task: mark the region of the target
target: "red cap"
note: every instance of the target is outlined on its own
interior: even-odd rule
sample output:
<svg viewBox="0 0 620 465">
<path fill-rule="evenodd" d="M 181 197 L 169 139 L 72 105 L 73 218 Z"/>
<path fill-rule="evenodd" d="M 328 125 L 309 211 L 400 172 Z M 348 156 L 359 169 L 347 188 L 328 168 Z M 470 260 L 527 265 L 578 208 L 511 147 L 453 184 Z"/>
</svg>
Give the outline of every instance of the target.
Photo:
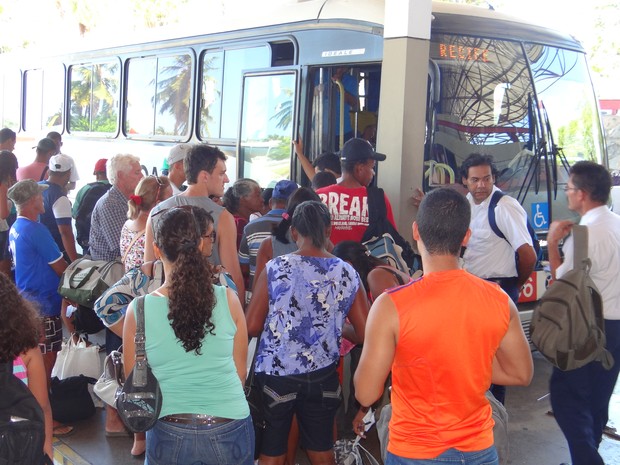
<svg viewBox="0 0 620 465">
<path fill-rule="evenodd" d="M 106 172 L 106 167 L 107 159 L 103 158 L 98 160 L 95 165 L 94 172 L 93 174 L 97 174 L 99 172 Z"/>
</svg>

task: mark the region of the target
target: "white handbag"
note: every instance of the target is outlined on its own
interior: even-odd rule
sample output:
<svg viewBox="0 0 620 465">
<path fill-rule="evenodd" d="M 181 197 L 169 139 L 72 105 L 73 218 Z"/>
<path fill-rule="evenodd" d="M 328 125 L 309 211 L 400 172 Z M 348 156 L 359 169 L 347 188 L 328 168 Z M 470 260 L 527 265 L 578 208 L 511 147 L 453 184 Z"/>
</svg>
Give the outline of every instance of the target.
<svg viewBox="0 0 620 465">
<path fill-rule="evenodd" d="M 94 345 L 87 346 L 87 342 L 81 335 L 76 343 L 71 336 L 67 342 L 62 344 L 61 351 L 58 353 L 56 362 L 52 370 L 52 377 L 57 377 L 62 380 L 69 377 L 82 375 L 96 379 L 101 375 L 101 362 L 99 354 L 99 345 Z"/>
<path fill-rule="evenodd" d="M 115 408 L 116 402 L 116 398 L 124 382 L 124 376 L 122 354 L 120 351 L 113 351 L 105 358 L 103 372 L 94 386 L 93 391 L 102 401 Z"/>
</svg>

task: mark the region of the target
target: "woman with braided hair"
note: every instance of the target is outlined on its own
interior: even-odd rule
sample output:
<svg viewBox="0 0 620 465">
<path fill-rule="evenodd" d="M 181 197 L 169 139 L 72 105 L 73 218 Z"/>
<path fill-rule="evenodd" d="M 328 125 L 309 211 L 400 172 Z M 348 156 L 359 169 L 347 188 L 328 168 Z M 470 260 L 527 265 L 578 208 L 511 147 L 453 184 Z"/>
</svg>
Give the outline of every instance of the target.
<svg viewBox="0 0 620 465">
<path fill-rule="evenodd" d="M 191 463 L 211 463 L 237 465 L 252 465 L 254 452 L 254 434 L 248 405 L 242 388 L 246 375 L 247 333 L 244 316 L 239 300 L 232 290 L 219 286 L 205 284 L 212 282 L 212 272 L 206 257 L 201 251 L 206 242 L 215 240 L 213 225 L 202 236 L 195 211 L 199 207 L 183 206 L 162 211 L 161 219 L 155 223 L 154 240 L 154 253 L 163 263 L 165 279 L 161 286 L 146 296 L 144 301 L 146 350 L 148 361 L 160 385 L 163 397 L 163 404 L 159 420 L 153 428 L 147 432 L 145 465 L 163 465 Z M 127 311 L 123 330 L 125 371 L 128 375 L 133 368 L 135 353 L 134 339 L 136 327 L 134 300 Z"/>
</svg>

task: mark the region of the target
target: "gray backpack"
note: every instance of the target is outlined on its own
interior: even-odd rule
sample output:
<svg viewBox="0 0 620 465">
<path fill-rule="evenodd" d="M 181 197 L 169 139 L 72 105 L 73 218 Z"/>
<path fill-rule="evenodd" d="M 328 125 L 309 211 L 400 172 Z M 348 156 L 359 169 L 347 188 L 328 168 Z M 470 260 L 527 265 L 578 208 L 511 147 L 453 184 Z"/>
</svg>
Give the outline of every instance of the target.
<svg viewBox="0 0 620 465">
<path fill-rule="evenodd" d="M 531 323 L 530 336 L 534 345 L 552 364 L 561 370 L 566 371 L 579 368 L 593 361 L 600 361 L 605 369 L 610 369 L 614 363 L 612 355 L 606 350 L 606 340 L 603 315 L 603 304 L 601 295 L 589 275 L 591 260 L 587 258 L 588 242 L 587 226 L 574 225 L 572 230 L 574 249 L 574 268 L 551 284 L 535 307 Z"/>
</svg>

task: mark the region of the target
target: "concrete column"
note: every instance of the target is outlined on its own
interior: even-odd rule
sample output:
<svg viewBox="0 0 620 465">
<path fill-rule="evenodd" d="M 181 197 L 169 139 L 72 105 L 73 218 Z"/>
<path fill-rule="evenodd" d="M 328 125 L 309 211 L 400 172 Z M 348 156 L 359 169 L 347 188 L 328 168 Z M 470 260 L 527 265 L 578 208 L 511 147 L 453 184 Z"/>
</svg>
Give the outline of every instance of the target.
<svg viewBox="0 0 620 465">
<path fill-rule="evenodd" d="M 378 178 L 379 186 L 383 188 L 391 201 L 399 232 L 407 239 L 411 241 L 411 225 L 413 221 L 415 210 L 410 201 L 415 188 L 422 188 L 425 130 L 425 115 L 428 73 L 431 18 L 431 0 L 385 0 L 384 43 L 377 141 L 377 151 L 387 155 L 387 160 L 380 163 Z"/>
</svg>

